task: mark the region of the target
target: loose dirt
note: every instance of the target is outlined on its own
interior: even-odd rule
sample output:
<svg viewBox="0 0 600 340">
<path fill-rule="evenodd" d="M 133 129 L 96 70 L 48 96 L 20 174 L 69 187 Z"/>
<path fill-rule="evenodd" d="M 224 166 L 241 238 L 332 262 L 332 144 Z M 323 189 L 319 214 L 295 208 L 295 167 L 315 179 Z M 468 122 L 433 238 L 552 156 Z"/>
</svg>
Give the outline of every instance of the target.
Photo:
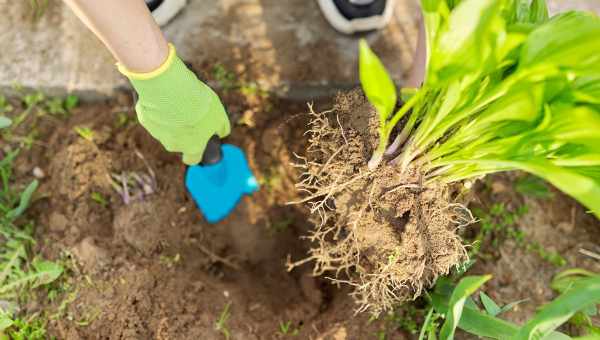
<svg viewBox="0 0 600 340">
<path fill-rule="evenodd" d="M 301 237 L 313 230 L 309 208 L 286 203 L 303 199 L 293 187 L 303 170 L 290 165 L 298 160 L 294 154 L 305 154 L 308 137 L 304 135 L 310 119 L 305 103 L 267 102 L 259 97 L 241 98 L 238 93 L 221 94 L 236 124 L 229 142 L 243 147 L 263 189 L 243 202 L 229 218 L 216 226 L 205 223 L 182 186 L 184 169 L 178 156 L 167 153 L 136 123 L 130 98 L 124 95 L 112 102 L 85 105 L 76 109 L 68 119 L 45 114 L 28 120 L 14 133 L 22 136 L 36 130 L 36 140 L 30 149 L 21 151 L 15 168 L 18 182 L 29 183 L 34 168 L 39 167 L 45 174 L 28 214 L 36 221 L 36 252 L 47 258 L 62 262 L 69 270 L 55 286 L 60 295 L 50 302 L 43 291 L 39 300 L 22 307 L 25 314 L 49 311 L 49 333 L 59 339 L 225 339 L 228 333 L 231 339 L 280 339 L 295 334 L 297 339 L 374 339 L 386 334 L 387 339 L 416 339 L 407 324 L 420 324 L 424 314 L 407 306 L 373 321 L 367 313 L 355 315 L 357 306 L 349 294 L 358 291 L 350 285 L 331 285 L 332 271 L 316 278 L 311 275 L 315 263 L 307 263 L 287 272 L 286 260 L 296 261 L 315 254 L 315 243 Z M 562 269 L 577 266 L 600 272 L 600 262 L 578 252 L 581 247 L 599 253 L 598 222 L 570 199 L 557 193 L 551 200 L 527 199 L 513 191 L 514 177 L 494 176 L 476 189 L 475 204 L 486 206 L 498 201 L 511 205 L 526 204 L 531 208 L 518 225 L 533 240 L 564 255 L 568 264 L 557 268 L 508 241 L 475 264 L 473 273 L 494 273 L 494 277 L 484 290 L 502 304 L 525 298 L 531 298 L 505 317 L 520 322 L 531 316 L 537 306 L 555 296 L 549 287 L 549 279 Z M 360 249 L 361 271 L 378 270 L 377 263 L 392 263 L 392 276 L 403 277 L 415 274 L 398 264 L 409 263 L 435 269 L 423 272 L 418 282 L 424 282 L 462 256 L 447 214 L 431 214 L 453 199 L 453 193 L 404 187 L 382 199 L 382 188 L 393 189 L 385 176 L 398 176 L 382 167 L 367 214 L 373 229 L 356 230 L 355 236 L 372 249 Z M 340 100 L 335 110 L 327 114 L 331 143 L 330 155 L 354 137 L 362 140 L 338 152 L 348 163 L 330 162 L 338 172 L 347 171 L 347 177 L 361 172 L 374 142 L 368 110 L 353 110 L 364 114 L 361 119 L 347 120 L 341 113 L 351 111 L 356 97 L 345 104 Z M 157 182 L 156 191 L 126 205 L 113 187 L 110 175 L 128 173 L 147 174 L 151 167 Z M 355 203 L 365 199 L 357 188 L 333 198 Z M 94 131 L 93 141 L 84 140 L 73 128 L 86 126 Z M 339 273 L 338 279 L 356 280 L 357 270 L 350 268 Z M 427 214 L 440 228 L 418 223 L 417 217 Z M 353 235 L 340 222 L 338 241 Z M 330 221 L 349 221 L 350 216 L 330 214 Z M 409 244 L 415 248 L 390 254 L 391 247 L 404 247 Z M 417 172 L 404 183 L 419 184 Z M 315 106 L 316 113 L 328 107 L 330 103 Z M 334 243 L 324 237 L 329 254 Z M 421 214 L 415 214 L 414 205 L 420 202 Z M 461 231 L 466 236 L 477 225 Z M 435 204 L 430 196 L 444 199 Z M 333 209 L 335 200 L 327 201 Z"/>
<path fill-rule="evenodd" d="M 278 339 L 295 334 L 302 339 L 367 339 L 386 325 L 384 321 L 368 323 L 368 315 L 353 317 L 353 304 L 348 289 L 337 289 L 321 278 L 312 277 L 309 265 L 287 272 L 285 265 L 286 258 L 301 258 L 308 252 L 308 243 L 300 239 L 310 227 L 303 208 L 285 204 L 298 198 L 293 186 L 298 174 L 291 164 L 295 154 L 305 149 L 303 134 L 308 120 L 305 103 L 276 102 L 279 111 L 272 110 L 259 98 L 240 98 L 238 94 L 224 94 L 235 128 L 229 142 L 243 147 L 262 187 L 261 191 L 243 200 L 231 216 L 217 225 L 206 224 L 184 188 L 183 179 L 185 169 L 177 155 L 169 154 L 136 123 L 131 101 L 126 94 L 116 101 L 78 107 L 68 119 L 44 115 L 35 119 L 24 130 L 37 129 L 40 141 L 18 159 L 17 172 L 21 178 L 30 178 L 32 169 L 37 166 L 46 173 L 29 214 L 36 218 L 38 249 L 45 257 L 64 261 L 69 273 L 56 285 L 62 293 L 57 301 L 27 305 L 23 312 L 34 313 L 46 305 L 58 314 L 53 314 L 48 325 L 50 333 L 58 339 L 224 339 L 227 333 L 234 339 Z M 126 205 L 113 186 L 114 174 L 149 174 L 150 168 L 158 184 L 153 192 Z M 76 126 L 94 130 L 93 140 L 86 140 L 75 131 Z M 402 332 L 389 332 L 403 338 Z"/>
</svg>

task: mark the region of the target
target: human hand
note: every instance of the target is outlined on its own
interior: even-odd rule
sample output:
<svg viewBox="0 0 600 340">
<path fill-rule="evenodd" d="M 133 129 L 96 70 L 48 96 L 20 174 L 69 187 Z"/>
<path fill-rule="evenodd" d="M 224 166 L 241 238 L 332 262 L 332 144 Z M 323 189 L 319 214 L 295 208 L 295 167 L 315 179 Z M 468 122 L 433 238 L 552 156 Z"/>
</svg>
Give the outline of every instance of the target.
<svg viewBox="0 0 600 340">
<path fill-rule="evenodd" d="M 166 61 L 157 70 L 146 73 L 135 73 L 128 70 L 122 65 L 118 65 L 119 70 L 130 80 L 138 95 L 136 110 L 139 122 L 170 152 L 179 152 L 183 154 L 183 163 L 190 165 L 196 164 L 200 162 L 209 139 L 215 134 L 224 139 L 230 132 L 230 124 L 225 110 L 220 100 L 213 90 L 199 80 L 185 65 L 177 55 L 173 46 L 169 44 L 169 55 Z"/>
</svg>

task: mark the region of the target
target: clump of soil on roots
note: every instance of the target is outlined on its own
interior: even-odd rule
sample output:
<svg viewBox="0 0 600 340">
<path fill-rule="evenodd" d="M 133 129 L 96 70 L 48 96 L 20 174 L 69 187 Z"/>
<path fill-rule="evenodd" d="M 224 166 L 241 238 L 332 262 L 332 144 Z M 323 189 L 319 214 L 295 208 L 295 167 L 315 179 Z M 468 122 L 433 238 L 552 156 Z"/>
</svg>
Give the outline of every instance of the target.
<svg viewBox="0 0 600 340">
<path fill-rule="evenodd" d="M 448 274 L 451 268 L 467 260 L 467 254 L 455 229 L 472 222 L 471 214 L 461 205 L 452 202 L 450 190 L 441 184 L 424 185 L 420 169 L 412 168 L 402 173 L 399 168 L 385 163 L 373 171 L 368 170 L 367 163 L 377 142 L 377 116 L 360 91 L 353 91 L 344 95 L 339 95 L 332 110 L 316 114 L 310 106 L 312 118 L 309 131 L 309 147 L 299 166 L 305 171 L 296 187 L 307 196 L 299 202 L 308 204 L 315 227 L 307 238 L 314 242 L 307 259 L 289 264 L 290 268 L 308 261 L 315 261 L 314 275 L 333 273 L 332 282 L 349 284 L 355 287 L 353 296 L 359 305 L 358 311 L 369 311 L 376 314 L 401 302 L 416 298 L 441 275 Z"/>
</svg>

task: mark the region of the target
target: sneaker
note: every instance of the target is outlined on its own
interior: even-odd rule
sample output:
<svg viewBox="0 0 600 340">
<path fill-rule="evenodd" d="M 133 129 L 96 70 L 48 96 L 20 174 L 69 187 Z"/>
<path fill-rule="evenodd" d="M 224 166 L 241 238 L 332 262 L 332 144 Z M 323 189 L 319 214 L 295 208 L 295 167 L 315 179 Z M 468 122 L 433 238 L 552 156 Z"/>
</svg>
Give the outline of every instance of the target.
<svg viewBox="0 0 600 340">
<path fill-rule="evenodd" d="M 145 2 L 159 26 L 164 26 L 180 12 L 186 4 L 187 0 L 145 0 Z"/>
<path fill-rule="evenodd" d="M 369 31 L 384 28 L 391 18 L 393 13 L 393 5 L 395 0 L 318 0 L 320 8 L 328 22 L 338 31 L 347 34 Z"/>
</svg>

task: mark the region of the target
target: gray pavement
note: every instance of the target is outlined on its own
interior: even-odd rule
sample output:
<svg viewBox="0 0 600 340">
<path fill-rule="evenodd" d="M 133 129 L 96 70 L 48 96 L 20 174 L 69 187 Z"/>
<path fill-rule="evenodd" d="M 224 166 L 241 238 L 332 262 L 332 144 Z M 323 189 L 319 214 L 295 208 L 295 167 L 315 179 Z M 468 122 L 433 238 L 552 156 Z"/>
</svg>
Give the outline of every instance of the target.
<svg viewBox="0 0 600 340">
<path fill-rule="evenodd" d="M 209 65 L 220 62 L 226 68 L 255 81 L 263 88 L 291 98 L 308 99 L 330 94 L 337 89 L 353 87 L 357 84 L 357 38 L 340 35 L 327 25 L 314 0 L 189 0 L 189 6 L 164 29 L 169 40 L 175 44 L 181 57 L 195 65 Z M 100 43 L 59 0 L 49 0 L 49 6 L 39 20 L 33 20 L 29 1 L 0 0 L 0 8 L 4 13 L 0 26 L 0 91 L 8 93 L 14 84 L 43 90 L 55 95 L 73 91 L 88 99 L 107 97 L 117 89 L 128 87 L 127 81 L 115 70 L 113 59 Z M 412 52 L 416 39 L 418 9 L 417 0 L 399 0 L 392 24 L 383 31 L 368 34 L 366 38 L 399 82 L 412 65 Z M 600 9 L 600 2 L 596 0 L 580 1 L 553 0 L 550 7 L 554 12 L 567 8 Z"/>
</svg>

